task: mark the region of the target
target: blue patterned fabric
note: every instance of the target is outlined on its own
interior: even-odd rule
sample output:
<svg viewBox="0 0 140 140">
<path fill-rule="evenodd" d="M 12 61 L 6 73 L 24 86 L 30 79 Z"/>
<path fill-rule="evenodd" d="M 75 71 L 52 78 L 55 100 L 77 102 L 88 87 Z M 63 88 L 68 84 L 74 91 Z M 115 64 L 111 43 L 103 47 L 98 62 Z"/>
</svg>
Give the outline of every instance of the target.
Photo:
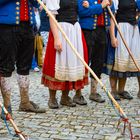
<svg viewBox="0 0 140 140">
<path fill-rule="evenodd" d="M 0 0 L 0 24 L 5 24 L 16 25 L 17 23 L 17 26 L 20 22 L 20 0 Z M 35 25 L 35 16 L 34 12 L 33 7 L 37 7 L 36 8 L 39 6 L 36 0 L 29 0 L 29 11 L 30 23 L 31 25 Z"/>
</svg>

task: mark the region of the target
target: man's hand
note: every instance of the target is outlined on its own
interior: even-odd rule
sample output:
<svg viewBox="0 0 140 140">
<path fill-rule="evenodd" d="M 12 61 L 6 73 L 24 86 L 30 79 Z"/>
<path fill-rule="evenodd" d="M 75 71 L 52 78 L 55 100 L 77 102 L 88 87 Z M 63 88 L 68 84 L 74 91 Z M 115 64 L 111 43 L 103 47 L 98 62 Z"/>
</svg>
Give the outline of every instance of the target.
<svg viewBox="0 0 140 140">
<path fill-rule="evenodd" d="M 89 6 L 89 2 L 85 0 L 84 0 L 82 5 L 84 6 L 82 7 L 88 8 Z"/>
<path fill-rule="evenodd" d="M 40 12 L 44 9 L 43 8 L 41 5 L 39 8 Z"/>
<path fill-rule="evenodd" d="M 103 0 L 101 4 L 103 9 L 104 8 L 105 8 L 110 5 L 110 0 Z"/>
</svg>

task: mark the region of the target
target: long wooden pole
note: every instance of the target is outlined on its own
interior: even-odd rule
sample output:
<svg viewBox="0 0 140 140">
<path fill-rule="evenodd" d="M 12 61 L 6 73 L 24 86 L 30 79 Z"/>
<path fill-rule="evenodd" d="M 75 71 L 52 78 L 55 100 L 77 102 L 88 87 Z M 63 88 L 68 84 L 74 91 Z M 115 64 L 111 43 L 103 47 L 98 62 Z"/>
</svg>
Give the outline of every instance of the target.
<svg viewBox="0 0 140 140">
<path fill-rule="evenodd" d="M 109 98 L 111 99 L 115 106 L 121 114 L 125 119 L 128 119 L 126 115 L 123 110 L 117 102 L 113 97 L 109 91 L 108 92 L 106 88 L 100 80 L 93 71 L 84 60 L 77 51 L 73 45 L 70 41 L 69 39 L 63 30 L 54 17 L 48 9 L 41 0 L 37 0 L 38 2 L 43 8 L 46 12 L 51 19 L 52 17 L 52 19 L 62 34 L 66 40 L 67 42 L 70 46 L 73 51 L 76 55 L 81 61 L 84 65 L 89 71 L 100 85 L 105 92 L 108 93 Z"/>
<path fill-rule="evenodd" d="M 115 26 L 116 26 L 122 40 L 127 50 L 135 65 L 138 70 L 139 72 L 140 70 L 140 69 L 136 61 L 133 56 L 133 55 L 128 46 L 127 43 L 124 38 L 118 24 L 109 6 L 107 6 L 107 8 L 110 14 L 112 19 L 113 19 Z"/>
<path fill-rule="evenodd" d="M 11 117 L 10 116 L 9 120 L 13 127 L 15 131 L 15 133 L 16 131 L 19 136 L 22 140 L 25 140 L 24 136 L 20 133 L 18 133 L 19 132 L 21 132 L 16 125 Z M 8 112 L 5 108 L 3 104 L 0 102 L 0 107 L 3 109 L 5 114 L 8 114 Z"/>
</svg>

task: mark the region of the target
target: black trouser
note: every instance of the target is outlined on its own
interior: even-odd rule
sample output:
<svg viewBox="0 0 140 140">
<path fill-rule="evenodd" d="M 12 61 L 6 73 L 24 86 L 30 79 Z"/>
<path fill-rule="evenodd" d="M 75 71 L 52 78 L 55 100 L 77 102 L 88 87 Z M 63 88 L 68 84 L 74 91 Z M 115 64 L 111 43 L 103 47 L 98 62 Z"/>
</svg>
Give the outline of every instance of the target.
<svg viewBox="0 0 140 140">
<path fill-rule="evenodd" d="M 17 68 L 17 73 L 21 75 L 28 75 L 31 67 L 32 58 L 34 50 L 34 34 L 32 28 L 28 22 L 21 22 L 20 25 L 6 25 L 0 24 L 0 76 L 6 77 L 10 77 L 12 73 L 14 71 L 15 63 Z"/>
<path fill-rule="evenodd" d="M 106 31 L 104 27 L 97 27 L 97 29 L 93 30 L 87 30 L 83 29 L 83 31 L 86 41 L 88 49 L 89 63 L 91 68 L 100 79 L 102 71 L 104 60 L 105 51 L 106 45 Z M 94 78 L 92 77 L 94 76 L 90 75 L 91 78 Z"/>
</svg>

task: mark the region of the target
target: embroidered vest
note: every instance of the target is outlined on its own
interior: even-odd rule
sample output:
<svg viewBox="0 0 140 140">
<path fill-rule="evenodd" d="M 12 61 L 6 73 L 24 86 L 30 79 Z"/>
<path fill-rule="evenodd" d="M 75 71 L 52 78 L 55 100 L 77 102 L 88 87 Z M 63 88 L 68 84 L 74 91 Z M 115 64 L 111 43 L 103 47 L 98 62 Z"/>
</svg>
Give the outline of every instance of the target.
<svg viewBox="0 0 140 140">
<path fill-rule="evenodd" d="M 67 22 L 73 24 L 75 24 L 76 23 L 78 19 L 77 12 L 78 8 L 77 10 L 77 0 L 60 0 L 60 9 L 58 11 L 58 16 L 57 14 L 56 18 L 58 21 L 59 22 Z"/>
<path fill-rule="evenodd" d="M 119 0 L 118 10 L 117 13 L 116 18 L 118 22 L 127 22 L 133 25 L 137 24 L 136 17 L 136 4 L 135 0 Z"/>
</svg>

